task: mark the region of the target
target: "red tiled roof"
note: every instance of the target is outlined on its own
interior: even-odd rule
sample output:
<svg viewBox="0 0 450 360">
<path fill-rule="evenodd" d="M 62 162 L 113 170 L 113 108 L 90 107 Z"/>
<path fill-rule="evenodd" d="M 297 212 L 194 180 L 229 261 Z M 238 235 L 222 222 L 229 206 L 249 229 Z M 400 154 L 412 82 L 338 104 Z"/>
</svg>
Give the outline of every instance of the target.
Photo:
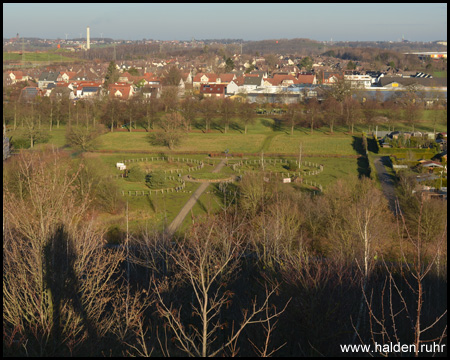
<svg viewBox="0 0 450 360">
<path fill-rule="evenodd" d="M 9 73 L 15 74 L 13 75 L 17 78 L 15 79 L 18 80 L 22 79 L 23 75 L 23 72 L 21 71 L 9 71 Z"/>
<path fill-rule="evenodd" d="M 197 74 L 196 74 L 193 80 L 193 82 L 200 82 L 201 77 L 204 75 L 206 75 L 207 78 L 208 76 L 208 82 L 216 82 L 217 80 L 217 75 L 212 73 L 199 73 Z"/>
<path fill-rule="evenodd" d="M 235 74 L 225 73 L 219 76 L 221 80 L 221 82 L 231 82 L 235 76 Z"/>
<path fill-rule="evenodd" d="M 233 80 L 236 85 L 241 86 L 244 84 L 244 76 L 240 76 Z"/>
<path fill-rule="evenodd" d="M 299 74 L 297 78 L 300 84 L 313 84 L 315 76 L 313 75 L 311 75 Z"/>
</svg>

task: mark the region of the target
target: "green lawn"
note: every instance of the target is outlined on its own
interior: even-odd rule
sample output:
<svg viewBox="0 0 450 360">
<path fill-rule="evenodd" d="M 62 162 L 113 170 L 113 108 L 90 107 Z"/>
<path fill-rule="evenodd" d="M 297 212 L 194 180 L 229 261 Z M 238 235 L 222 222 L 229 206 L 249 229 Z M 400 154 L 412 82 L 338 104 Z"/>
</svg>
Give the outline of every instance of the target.
<svg viewBox="0 0 450 360">
<path fill-rule="evenodd" d="M 80 59 L 74 57 L 64 56 L 71 53 L 63 50 L 49 50 L 51 51 L 39 52 L 25 52 L 24 57 L 24 61 L 29 62 L 45 62 L 49 61 L 54 62 L 69 62 L 80 61 Z M 15 53 L 3 52 L 3 61 L 22 61 L 22 55 L 19 53 Z"/>
<path fill-rule="evenodd" d="M 257 152 L 261 147 L 266 136 L 263 134 L 243 134 L 229 133 L 225 134 L 219 133 L 189 133 L 179 146 L 174 149 L 178 152 L 189 152 L 193 151 L 212 152 L 220 152 L 229 149 L 230 152 Z M 164 146 L 156 146 L 151 144 L 148 133 L 142 132 L 110 132 L 101 136 L 101 143 L 98 148 L 102 150 L 125 150 L 146 151 L 165 152 L 169 149 Z"/>
<path fill-rule="evenodd" d="M 340 133 L 336 133 L 332 135 L 325 135 L 322 133 L 316 132 L 311 135 L 296 131 L 293 135 L 281 134 L 274 137 L 268 147 L 267 152 L 276 153 L 298 153 L 300 143 L 302 143 L 302 153 L 306 155 L 326 155 L 330 154 L 349 155 L 355 155 L 357 154 L 352 145 L 353 141 L 353 136 Z M 355 133 L 355 136 L 360 136 L 360 134 Z"/>
</svg>

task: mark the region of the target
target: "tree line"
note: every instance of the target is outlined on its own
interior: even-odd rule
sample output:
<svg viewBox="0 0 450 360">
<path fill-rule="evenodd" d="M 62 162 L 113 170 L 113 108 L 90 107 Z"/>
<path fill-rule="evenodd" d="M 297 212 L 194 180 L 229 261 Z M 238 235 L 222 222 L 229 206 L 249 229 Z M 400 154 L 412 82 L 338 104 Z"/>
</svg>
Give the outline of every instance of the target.
<svg viewBox="0 0 450 360">
<path fill-rule="evenodd" d="M 435 132 L 437 125 L 446 122 L 446 102 L 440 98 L 438 93 L 433 94 L 437 99 L 431 107 L 425 104 L 425 93 L 412 89 L 400 92 L 385 101 L 379 98 L 379 94 L 370 97 L 363 92 L 356 92 L 343 80 L 324 90 L 324 100 L 303 96 L 303 100 L 288 104 L 281 93 L 279 103 L 269 103 L 263 95 L 257 97 L 255 103 L 247 103 L 245 94 L 238 95 L 237 99 L 205 97 L 201 94 L 180 96 L 176 84 L 179 74 L 175 71 L 168 71 L 166 83 L 159 96 L 145 97 L 140 91 L 126 101 L 104 96 L 74 101 L 69 99 L 68 89 L 60 89 L 49 97 L 37 97 L 29 101 L 24 101 L 12 92 L 4 104 L 3 120 L 5 126 L 18 132 L 14 141 L 15 147 L 33 147 L 36 142 L 45 142 L 52 130 L 65 125 L 68 130 L 68 139 L 71 145 L 79 146 L 84 150 L 89 150 L 96 137 L 105 131 L 113 132 L 118 129 L 125 128 L 130 132 L 140 128 L 150 132 L 155 130 L 162 133 L 156 139 L 172 149 L 179 143 L 188 132 L 196 129 L 205 132 L 216 130 L 227 133 L 231 127 L 243 130 L 246 135 L 249 126 L 254 124 L 258 116 L 271 117 L 275 122 L 275 127 L 287 127 L 292 135 L 296 129 L 308 128 L 312 134 L 318 128 L 327 127 L 332 134 L 337 126 L 346 126 L 349 133 L 354 133 L 356 126 L 367 125 L 370 131 L 378 125 L 387 126 L 389 130 L 394 130 L 397 123 L 402 122 L 410 126 L 413 132 L 423 118 L 425 110 L 434 110 L 431 122 Z"/>
</svg>

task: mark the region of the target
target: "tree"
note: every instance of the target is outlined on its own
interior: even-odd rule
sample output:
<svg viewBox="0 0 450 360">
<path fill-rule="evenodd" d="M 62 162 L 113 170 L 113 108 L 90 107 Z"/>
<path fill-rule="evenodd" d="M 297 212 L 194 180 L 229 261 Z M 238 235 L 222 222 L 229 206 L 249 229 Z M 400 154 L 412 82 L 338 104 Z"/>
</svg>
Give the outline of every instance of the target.
<svg viewBox="0 0 450 360">
<path fill-rule="evenodd" d="M 164 106 L 164 112 L 168 113 L 167 112 L 175 110 L 177 107 L 179 99 L 178 98 L 178 87 L 173 85 L 169 85 L 171 86 L 165 86 L 162 91 L 159 99 L 160 103 Z"/>
<path fill-rule="evenodd" d="M 354 63 L 350 60 L 347 65 L 347 69 L 350 70 L 355 70 L 356 68 L 356 64 Z"/>
<path fill-rule="evenodd" d="M 420 105 L 418 103 L 417 99 L 414 94 L 410 94 L 405 101 L 405 106 L 404 117 L 407 123 L 411 126 L 412 126 L 412 130 L 414 133 L 415 129 L 415 126 L 418 122 L 420 119 L 422 115 L 422 109 Z"/>
<path fill-rule="evenodd" d="M 21 130 L 20 135 L 26 139 L 30 142 L 30 147 L 33 148 L 35 144 L 40 142 L 43 143 L 47 142 L 49 138 L 48 134 L 44 130 L 40 128 L 35 117 L 33 113 L 26 114 L 22 114 L 22 118 L 23 126 Z"/>
<path fill-rule="evenodd" d="M 341 107 L 337 100 L 333 97 L 328 97 L 324 102 L 325 117 L 325 121 L 329 124 L 331 134 L 333 131 L 334 125 L 340 118 L 340 114 Z"/>
<path fill-rule="evenodd" d="M 205 122 L 205 131 L 208 132 L 210 131 L 211 124 L 218 116 L 219 115 L 218 110 L 218 100 L 214 98 L 210 97 L 209 97 L 202 99 L 199 104 L 199 108 L 201 113 L 203 114 L 203 118 Z"/>
<path fill-rule="evenodd" d="M 256 120 L 256 113 L 253 105 L 249 103 L 244 102 L 239 105 L 238 110 L 238 115 L 245 128 L 245 134 L 247 134 L 247 130 L 248 126 L 254 124 Z"/>
<path fill-rule="evenodd" d="M 386 354 L 385 350 L 393 340 L 399 341 L 403 338 L 409 339 L 414 344 L 414 348 L 408 348 L 409 354 L 418 357 L 425 343 L 440 344 L 446 336 L 447 330 L 446 318 L 447 312 L 446 306 L 433 301 L 433 298 L 439 299 L 441 295 L 438 287 L 434 297 L 425 296 L 432 291 L 431 284 L 441 280 L 439 274 L 433 273 L 433 267 L 439 268 L 439 259 L 446 250 L 447 221 L 446 217 L 442 228 L 435 232 L 431 238 L 425 239 L 421 230 L 423 206 L 427 201 L 422 198 L 420 202 L 418 214 L 416 223 L 408 223 L 400 211 L 397 223 L 398 240 L 400 247 L 400 264 L 394 263 L 389 265 L 383 258 L 383 265 L 387 274 L 381 291 L 377 291 L 380 295 L 378 302 L 387 305 L 377 306 L 373 295 L 374 291 L 363 290 L 363 296 L 368 309 L 369 323 L 369 336 L 371 341 L 380 345 L 382 355 Z M 439 353 L 434 345 L 426 350 L 430 354 L 434 352 L 433 356 Z M 363 341 L 357 328 L 355 328 L 356 335 Z M 431 282 L 429 278 L 434 278 Z"/>
<path fill-rule="evenodd" d="M 158 121 L 158 111 L 160 107 L 160 104 L 159 99 L 155 98 L 151 97 L 153 98 L 147 98 L 143 99 L 143 115 L 142 119 L 146 121 L 146 122 L 145 126 L 147 131 L 148 131 L 153 128 L 153 124 Z"/>
<path fill-rule="evenodd" d="M 235 65 L 232 59 L 231 58 L 227 58 L 225 64 L 225 72 L 227 73 L 232 71 L 235 67 Z"/>
<path fill-rule="evenodd" d="M 284 120 L 290 125 L 291 129 L 291 135 L 293 135 L 294 131 L 294 127 L 299 124 L 302 118 L 302 113 L 303 111 L 302 106 L 301 108 L 299 104 L 291 104 L 287 105 L 286 111 L 283 116 Z"/>
<path fill-rule="evenodd" d="M 109 85 L 114 83 L 118 81 L 120 75 L 117 69 L 116 65 L 114 61 L 111 61 L 109 64 L 105 77 L 104 88 L 107 89 Z"/>
<path fill-rule="evenodd" d="M 354 129 L 354 124 L 360 122 L 363 114 L 360 105 L 358 101 L 352 97 L 347 97 L 344 101 L 343 106 L 344 104 L 344 109 L 345 123 L 351 128 L 351 132 L 353 135 Z"/>
<path fill-rule="evenodd" d="M 120 102 L 121 101 L 115 98 L 109 98 L 103 105 L 103 114 L 102 118 L 103 122 L 106 126 L 110 127 L 110 131 L 113 132 L 114 126 L 117 125 L 118 127 L 119 117 L 119 110 L 121 106 Z"/>
<path fill-rule="evenodd" d="M 162 121 L 160 121 L 159 125 L 162 129 L 162 133 L 155 134 L 153 138 L 157 143 L 161 143 L 167 146 L 171 151 L 175 146 L 179 145 L 186 133 L 185 131 L 186 125 L 185 127 L 184 119 L 180 113 L 176 112 L 168 112 L 164 117 Z"/>
<path fill-rule="evenodd" d="M 132 67 L 127 70 L 127 71 L 130 75 L 134 76 L 138 76 L 140 75 L 138 70 L 134 67 Z"/>
<path fill-rule="evenodd" d="M 266 63 L 268 67 L 269 73 L 272 73 L 275 68 L 277 63 L 278 63 L 278 58 L 275 54 L 271 53 L 264 56 L 265 60 L 265 64 Z"/>
<path fill-rule="evenodd" d="M 229 127 L 230 121 L 234 116 L 236 112 L 236 105 L 233 100 L 230 100 L 229 98 L 225 98 L 221 100 L 220 99 L 219 113 L 223 121 L 224 129 L 224 131 L 226 134 Z"/>
<path fill-rule="evenodd" d="M 98 342 L 114 325 L 117 314 L 112 309 L 115 302 L 110 300 L 118 293 L 117 279 L 124 251 L 110 252 L 104 246 L 104 240 L 91 221 L 86 216 L 90 201 L 88 193 L 81 197 L 76 185 L 80 169 L 72 169 L 70 158 L 60 151 L 23 153 L 18 155 L 7 169 L 9 176 L 19 179 L 20 185 L 13 181 L 4 181 L 4 231 L 3 254 L 4 280 L 3 284 L 4 334 L 13 339 L 22 339 L 24 354 L 38 356 L 69 355 L 89 340 L 90 346 L 85 349 L 84 354 L 96 353 Z"/>
<path fill-rule="evenodd" d="M 343 103 L 346 98 L 352 96 L 353 92 L 350 81 L 340 78 L 338 78 L 331 86 L 326 89 L 326 98 L 334 98 L 339 105 L 340 109 L 340 115 L 343 116 Z"/>
<path fill-rule="evenodd" d="M 181 102 L 180 107 L 180 111 L 184 118 L 186 126 L 186 131 L 189 131 L 192 123 L 193 123 L 196 118 L 198 111 L 199 107 L 199 103 L 198 102 L 195 98 L 191 97 L 187 97 L 182 101 Z"/>
<path fill-rule="evenodd" d="M 194 228 L 191 236 L 178 246 L 177 252 L 170 252 L 170 257 L 174 264 L 179 275 L 192 290 L 192 300 L 190 304 L 192 315 L 188 317 L 199 320 L 187 325 L 183 320 L 181 308 L 165 300 L 163 296 L 163 290 L 169 286 L 169 279 L 153 280 L 154 290 L 157 297 L 157 306 L 158 312 L 172 332 L 178 348 L 190 356 L 216 356 L 223 353 L 228 349 L 232 355 L 237 355 L 237 342 L 244 329 L 253 324 L 266 324 L 281 314 L 284 310 L 279 311 L 275 310 L 271 313 L 266 312 L 271 297 L 278 289 L 277 285 L 271 289 L 266 289 L 266 295 L 261 305 L 257 304 L 256 297 L 249 309 L 242 310 L 242 319 L 239 325 L 231 324 L 231 334 L 221 343 L 216 342 L 221 331 L 226 325 L 227 321 L 222 320 L 221 316 L 224 308 L 230 304 L 233 293 L 226 288 L 231 275 L 237 271 L 242 252 L 242 239 L 243 235 L 238 226 L 231 227 L 223 226 L 212 219 L 207 226 L 198 227 Z"/>
<path fill-rule="evenodd" d="M 105 130 L 103 125 L 98 124 L 95 128 L 90 129 L 84 126 L 69 126 L 66 131 L 66 137 L 67 143 L 71 146 L 75 148 L 81 149 L 83 151 L 91 151 L 95 149 L 99 145 L 98 137 L 103 134 Z"/>
<path fill-rule="evenodd" d="M 313 63 L 312 59 L 308 56 L 306 56 L 301 60 L 300 65 L 299 63 L 300 68 L 306 68 L 307 70 L 311 70 Z"/>
<path fill-rule="evenodd" d="M 307 117 L 309 120 L 311 130 L 311 134 L 313 134 L 314 125 L 317 120 L 320 116 L 321 108 L 321 106 L 316 98 L 312 98 L 307 101 L 306 106 L 306 113 Z"/>
<path fill-rule="evenodd" d="M 182 75 L 181 71 L 175 66 L 173 64 L 167 71 L 163 78 L 163 85 L 170 86 L 179 86 Z"/>
</svg>

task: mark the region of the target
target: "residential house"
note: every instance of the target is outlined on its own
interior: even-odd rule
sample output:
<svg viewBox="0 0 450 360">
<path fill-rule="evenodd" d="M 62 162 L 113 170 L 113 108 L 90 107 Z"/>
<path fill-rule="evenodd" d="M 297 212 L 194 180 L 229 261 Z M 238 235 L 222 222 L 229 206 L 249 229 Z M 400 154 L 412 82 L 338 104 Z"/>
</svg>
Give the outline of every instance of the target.
<svg viewBox="0 0 450 360">
<path fill-rule="evenodd" d="M 115 84 L 110 84 L 108 88 L 108 93 L 110 98 L 117 98 L 121 100 L 128 100 L 135 92 L 134 87 L 132 84 L 122 83 L 113 83 Z"/>
<path fill-rule="evenodd" d="M 200 90 L 200 94 L 203 94 L 204 97 L 211 97 L 224 98 L 227 93 L 227 85 L 225 84 L 202 84 Z"/>
<path fill-rule="evenodd" d="M 161 89 L 161 85 L 147 85 L 137 90 L 140 91 L 144 98 L 146 98 L 155 99 L 160 98 Z"/>
<path fill-rule="evenodd" d="M 21 91 L 20 95 L 20 99 L 25 101 L 29 101 L 33 99 L 37 96 L 44 96 L 44 94 L 43 90 L 37 87 L 33 87 L 32 86 L 28 87 L 24 87 Z"/>
<path fill-rule="evenodd" d="M 217 80 L 217 75 L 212 73 L 198 73 L 194 76 L 193 81 L 193 89 L 195 90 L 199 90 L 202 84 L 215 84 Z"/>
<path fill-rule="evenodd" d="M 313 85 L 317 84 L 317 79 L 315 74 L 307 73 L 308 74 L 299 73 L 297 76 L 297 83 L 300 84 L 304 84 Z"/>
<path fill-rule="evenodd" d="M 5 82 L 7 86 L 15 84 L 19 82 L 26 81 L 27 81 L 31 78 L 29 76 L 25 75 L 24 74 L 22 71 L 8 71 L 6 75 L 6 77 Z"/>
<path fill-rule="evenodd" d="M 41 89 L 43 89 L 47 87 L 47 85 L 51 83 L 56 84 L 58 77 L 59 73 L 53 72 L 49 71 L 51 72 L 43 72 L 39 78 L 38 81 L 38 87 Z"/>
<path fill-rule="evenodd" d="M 355 74 L 351 74 L 353 75 L 344 75 L 344 80 L 349 81 L 350 83 L 351 88 L 359 89 L 368 88 L 372 86 L 372 77 L 369 75 Z"/>
<path fill-rule="evenodd" d="M 227 84 L 231 82 L 232 80 L 236 79 L 236 75 L 233 73 L 225 73 L 219 75 L 216 80 L 217 83 Z"/>
<path fill-rule="evenodd" d="M 291 85 L 299 83 L 298 82 L 298 80 L 293 75 L 289 74 L 285 75 L 281 74 L 274 74 L 272 80 L 271 79 L 272 86 L 278 86 L 287 87 Z"/>
<path fill-rule="evenodd" d="M 337 82 L 339 80 L 337 79 L 342 79 L 342 73 L 340 72 L 334 72 L 324 71 L 322 74 L 322 84 L 329 85 L 331 85 Z"/>
<path fill-rule="evenodd" d="M 68 83 L 70 79 L 71 80 L 76 76 L 76 72 L 68 71 L 62 71 L 58 74 L 57 78 L 57 82 L 59 82 L 63 81 L 66 83 Z"/>
<path fill-rule="evenodd" d="M 243 92 L 248 92 L 256 89 L 263 86 L 264 81 L 262 76 L 256 75 L 258 76 L 248 75 L 244 77 L 244 82 L 242 86 L 239 88 L 241 88 Z"/>
<path fill-rule="evenodd" d="M 239 81 L 236 79 L 232 80 L 227 84 L 227 94 L 236 94 L 238 91 L 239 93 L 240 85 L 238 85 Z M 243 77 L 242 79 L 242 84 L 243 82 Z"/>
<path fill-rule="evenodd" d="M 193 78 L 191 72 L 187 72 L 189 73 L 182 73 L 181 76 L 182 74 L 182 79 L 185 84 L 192 84 L 193 80 Z"/>
<path fill-rule="evenodd" d="M 125 71 L 125 72 L 119 75 L 118 82 L 132 83 L 135 77 L 135 76 L 132 75 Z"/>
</svg>

